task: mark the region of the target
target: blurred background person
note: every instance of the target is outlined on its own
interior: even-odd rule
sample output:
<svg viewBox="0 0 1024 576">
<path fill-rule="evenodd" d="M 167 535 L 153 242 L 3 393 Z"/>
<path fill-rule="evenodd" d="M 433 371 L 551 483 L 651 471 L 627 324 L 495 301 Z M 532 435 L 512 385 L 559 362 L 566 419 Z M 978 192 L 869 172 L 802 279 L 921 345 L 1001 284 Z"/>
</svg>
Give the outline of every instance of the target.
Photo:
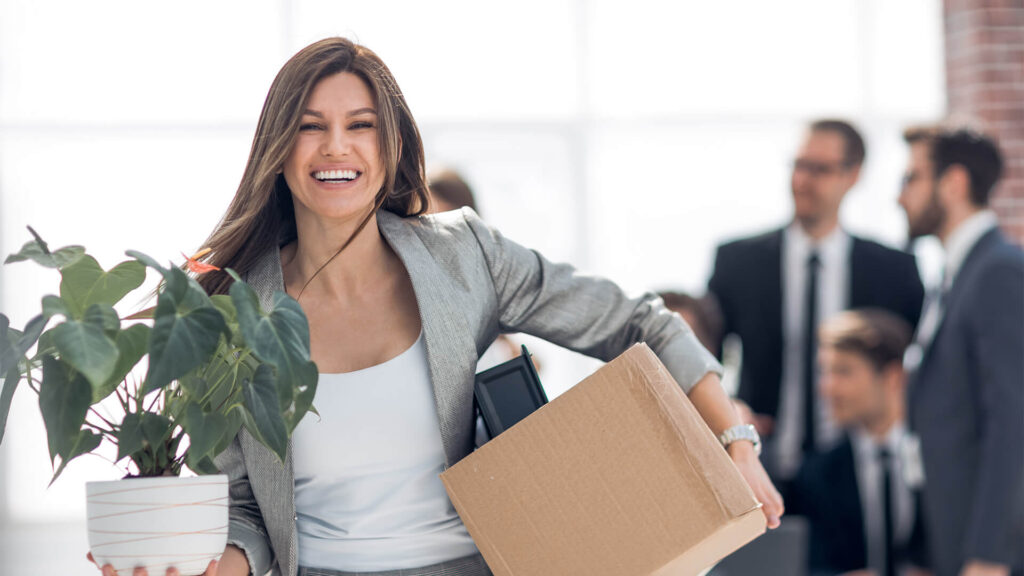
<svg viewBox="0 0 1024 576">
<path fill-rule="evenodd" d="M 935 234 L 946 252 L 941 283 L 930 295 L 906 365 L 910 371 L 909 410 L 911 427 L 919 436 L 925 476 L 924 497 L 927 527 L 933 567 L 939 576 L 967 576 L 1021 574 L 1024 561 L 1024 313 L 1024 253 L 1002 235 L 988 201 L 1003 171 L 1002 157 L 994 140 L 975 131 L 939 127 L 909 128 L 904 134 L 911 151 L 899 201 L 906 213 L 911 238 Z"/>
<path fill-rule="evenodd" d="M 901 359 L 911 339 L 911 329 L 903 318 L 879 308 L 843 312 L 823 322 L 819 332 L 820 393 L 842 434 L 839 444 L 825 452 L 808 456 L 801 467 L 788 505 L 791 512 L 807 516 L 810 526 L 809 571 L 816 576 L 861 571 L 881 576 L 905 575 L 908 565 L 923 565 L 922 539 L 913 492 L 905 479 L 901 456 L 907 437 L 904 415 L 905 376 Z"/>
<path fill-rule="evenodd" d="M 721 312 L 716 302 L 712 296 L 695 297 L 685 292 L 677 291 L 662 291 L 657 293 L 662 299 L 668 309 L 681 315 L 684 320 L 690 325 L 700 342 L 713 354 L 720 355 L 719 347 L 721 338 L 722 320 Z"/>
<path fill-rule="evenodd" d="M 428 176 L 428 185 L 430 189 L 430 213 L 444 212 L 464 207 L 468 207 L 479 213 L 474 194 L 471 188 L 462 176 L 451 168 L 444 167 L 431 170 Z"/>
<path fill-rule="evenodd" d="M 754 412 L 753 422 L 765 438 L 765 465 L 785 492 L 805 455 L 828 447 L 838 435 L 825 407 L 818 401 L 815 380 L 816 338 L 818 321 L 846 309 L 872 306 L 890 310 L 916 326 L 924 295 L 914 256 L 848 233 L 839 223 L 840 206 L 852 187 L 858 182 L 865 156 L 865 143 L 859 132 L 847 121 L 827 119 L 811 122 L 793 162 L 790 183 L 793 206 L 792 220 L 783 228 L 720 245 L 708 287 L 717 299 L 724 317 L 723 335 L 736 334 L 742 342 L 741 373 L 737 396 Z"/>
</svg>

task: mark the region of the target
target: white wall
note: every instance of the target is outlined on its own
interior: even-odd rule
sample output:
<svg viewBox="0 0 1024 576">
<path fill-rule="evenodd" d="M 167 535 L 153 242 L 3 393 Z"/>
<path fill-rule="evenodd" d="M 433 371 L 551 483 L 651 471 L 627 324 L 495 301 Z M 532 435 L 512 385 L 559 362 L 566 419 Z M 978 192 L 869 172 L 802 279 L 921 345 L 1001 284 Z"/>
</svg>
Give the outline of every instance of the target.
<svg viewBox="0 0 1024 576">
<path fill-rule="evenodd" d="M 29 237 L 23 226 L 30 223 L 53 245 L 83 243 L 109 267 L 132 247 L 166 260 L 197 248 L 226 206 L 239 180 L 262 101 L 277 69 L 295 50 L 324 35 L 348 35 L 377 51 L 395 73 L 422 128 L 429 163 L 454 165 L 469 177 L 486 218 L 519 242 L 617 280 L 630 290 L 675 287 L 702 292 L 716 242 L 781 224 L 789 212 L 788 166 L 805 120 L 822 115 L 848 116 L 864 129 L 869 155 L 861 183 L 843 208 L 849 228 L 898 244 L 905 228 L 895 201 L 905 156 L 899 132 L 906 123 L 936 118 L 944 109 L 940 3 L 936 0 L 799 0 L 706 2 L 540 0 L 494 3 L 464 1 L 184 0 L 170 4 L 132 1 L 0 0 L 0 254 L 16 251 Z M 0 457 L 0 574 L 93 574 L 85 562 L 83 482 L 121 474 L 99 457 L 75 461 L 53 488 L 35 396 L 23 389 L 17 395 Z M 23 264 L 0 268 L 0 308 L 22 326 L 44 293 L 56 290 L 56 277 Z M 528 340 L 545 365 L 545 383 L 554 396 L 594 368 L 593 362 Z"/>
</svg>

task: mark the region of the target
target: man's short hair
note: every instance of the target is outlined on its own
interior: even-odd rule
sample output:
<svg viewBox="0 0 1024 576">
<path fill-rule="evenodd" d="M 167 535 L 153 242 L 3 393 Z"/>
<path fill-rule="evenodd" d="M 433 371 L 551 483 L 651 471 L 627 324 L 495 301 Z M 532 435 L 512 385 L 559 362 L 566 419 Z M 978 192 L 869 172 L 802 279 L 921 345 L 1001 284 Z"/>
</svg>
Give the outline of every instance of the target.
<svg viewBox="0 0 1024 576">
<path fill-rule="evenodd" d="M 954 165 L 962 165 L 967 172 L 970 180 L 970 199 L 975 206 L 987 206 L 992 192 L 1003 172 L 1003 160 L 997 144 L 994 139 L 978 131 L 962 127 L 951 128 L 938 125 L 912 127 L 904 131 L 904 139 L 908 144 L 925 143 L 929 148 L 934 170 L 933 176 L 940 178 L 948 168 Z"/>
<path fill-rule="evenodd" d="M 856 354 L 866 358 L 878 373 L 894 362 L 900 363 L 911 339 L 911 327 L 905 320 L 891 312 L 876 308 L 864 308 L 840 313 L 825 321 L 819 329 L 819 346 L 831 348 Z"/>
<path fill-rule="evenodd" d="M 813 122 L 810 127 L 811 132 L 832 132 L 838 134 L 844 142 L 844 154 L 843 163 L 846 168 L 852 168 L 862 165 L 866 155 L 866 149 L 864 141 L 860 133 L 853 125 L 846 121 L 837 119 L 822 119 Z"/>
</svg>

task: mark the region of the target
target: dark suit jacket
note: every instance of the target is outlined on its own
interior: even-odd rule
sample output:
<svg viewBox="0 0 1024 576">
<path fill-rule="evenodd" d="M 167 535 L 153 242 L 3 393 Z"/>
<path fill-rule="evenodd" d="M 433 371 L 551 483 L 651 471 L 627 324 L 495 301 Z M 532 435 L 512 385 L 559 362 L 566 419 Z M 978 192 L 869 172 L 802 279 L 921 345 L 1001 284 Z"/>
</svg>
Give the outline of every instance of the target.
<svg viewBox="0 0 1024 576">
<path fill-rule="evenodd" d="M 847 435 L 841 442 L 829 451 L 808 456 L 803 463 L 794 484 L 794 489 L 786 503 L 787 513 L 807 516 L 810 525 L 809 551 L 809 573 L 813 575 L 838 574 L 867 568 L 867 548 L 862 507 L 856 472 L 852 443 Z M 918 515 L 910 540 L 895 550 L 897 562 L 909 562 L 919 566 L 924 564 L 923 553 L 923 536 Z"/>
<path fill-rule="evenodd" d="M 996 229 L 981 237 L 967 256 L 947 296 L 943 319 L 917 371 L 911 376 L 909 394 L 910 423 L 921 439 L 926 481 L 924 495 L 928 529 L 936 576 L 954 575 L 965 561 L 974 558 L 1011 565 L 1020 574 L 1024 552 L 1024 252 L 1007 242 Z"/>
<path fill-rule="evenodd" d="M 718 248 L 709 290 L 718 299 L 724 318 L 724 335 L 735 333 L 741 338 L 743 346 L 742 366 L 738 394 L 755 412 L 775 417 L 779 407 L 783 360 L 783 290 L 782 259 L 783 229 L 725 244 Z M 920 316 L 924 292 L 913 255 L 853 236 L 850 260 L 849 308 L 878 307 L 897 313 L 915 327 Z"/>
</svg>

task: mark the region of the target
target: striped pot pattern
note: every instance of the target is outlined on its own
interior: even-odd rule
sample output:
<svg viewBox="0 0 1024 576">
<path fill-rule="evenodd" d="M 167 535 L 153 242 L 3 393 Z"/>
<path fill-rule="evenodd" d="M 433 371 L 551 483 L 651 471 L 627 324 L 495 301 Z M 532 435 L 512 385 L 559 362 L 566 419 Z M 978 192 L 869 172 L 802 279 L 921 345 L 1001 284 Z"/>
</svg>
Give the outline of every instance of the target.
<svg viewBox="0 0 1024 576">
<path fill-rule="evenodd" d="M 228 479 L 224 474 L 188 478 L 174 477 L 140 478 L 86 483 L 89 546 L 93 556 L 100 565 L 110 564 L 121 574 L 131 574 L 134 567 L 145 567 L 151 576 L 162 575 L 168 567 L 175 565 L 183 576 L 201 575 L 211 560 L 219 558 L 225 548 L 228 530 Z"/>
</svg>

